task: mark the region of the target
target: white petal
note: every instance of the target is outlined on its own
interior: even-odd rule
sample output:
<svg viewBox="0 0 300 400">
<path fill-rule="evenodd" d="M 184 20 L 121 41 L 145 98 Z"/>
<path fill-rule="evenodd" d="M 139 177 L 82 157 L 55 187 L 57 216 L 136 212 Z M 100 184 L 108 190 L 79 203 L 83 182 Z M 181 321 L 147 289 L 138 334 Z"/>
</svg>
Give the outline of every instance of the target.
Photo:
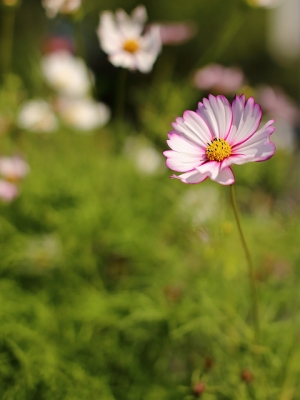
<svg viewBox="0 0 300 400">
<path fill-rule="evenodd" d="M 246 162 L 253 161 L 262 161 L 267 159 L 271 157 L 274 153 L 276 149 L 274 143 L 270 142 L 270 135 L 275 131 L 275 127 L 272 126 L 273 120 L 270 120 L 258 131 L 246 141 L 238 145 L 233 147 L 233 156 L 236 154 L 240 154 L 240 158 L 235 161 L 236 164 L 242 164 Z"/>
<path fill-rule="evenodd" d="M 196 184 L 201 182 L 205 180 L 208 176 L 208 175 L 203 174 L 196 170 L 195 170 L 182 174 L 178 176 L 174 175 L 170 177 L 173 178 L 179 179 L 183 182 L 187 184 Z"/>
<path fill-rule="evenodd" d="M 127 69 L 135 70 L 136 68 L 136 63 L 134 58 L 131 53 L 129 53 L 125 51 L 120 51 L 120 52 L 113 54 L 112 53 L 109 57 L 110 62 L 114 65 L 118 67 L 129 68 Z"/>
<path fill-rule="evenodd" d="M 214 180 L 219 183 L 223 185 L 230 185 L 234 183 L 235 182 L 235 178 L 231 168 L 228 167 L 228 168 L 221 169 L 219 173 L 215 179 Z"/>
<path fill-rule="evenodd" d="M 167 142 L 170 148 L 175 151 L 180 152 L 188 153 L 188 154 L 200 156 L 205 156 L 205 151 L 204 151 L 198 146 L 186 140 L 186 139 L 179 135 L 171 132 L 168 136 L 169 136 L 169 140 L 167 140 Z"/>
<path fill-rule="evenodd" d="M 171 150 L 168 150 L 163 153 L 167 158 L 166 164 L 168 168 L 169 168 L 175 171 L 181 172 L 185 172 L 190 171 L 195 168 L 199 166 L 203 161 L 201 161 L 201 157 L 194 155 L 183 153 L 179 153 L 175 151 Z"/>
<path fill-rule="evenodd" d="M 102 48 L 106 53 L 110 54 L 122 48 L 122 44 L 124 39 L 119 30 L 114 18 L 113 14 L 109 11 L 105 11 L 101 13 L 99 26 L 97 32 Z"/>
<path fill-rule="evenodd" d="M 197 168 L 198 171 L 204 174 L 206 174 L 213 180 L 215 180 L 219 173 L 220 169 L 221 163 L 216 161 L 210 161 L 208 162 L 207 162 L 198 167 Z"/>
<path fill-rule="evenodd" d="M 242 142 L 246 140 L 253 135 L 258 128 L 260 123 L 262 114 L 260 106 L 254 102 L 254 100 L 252 97 L 248 99 L 247 103 L 245 103 L 245 96 L 244 95 L 240 96 L 236 96 L 233 101 L 232 106 L 233 116 L 232 127 L 226 139 L 231 146 Z"/>
<path fill-rule="evenodd" d="M 232 121 L 232 113 L 231 106 L 228 100 L 224 96 L 220 95 L 216 97 L 209 95 L 209 99 L 204 99 L 203 103 L 199 102 L 198 107 L 197 113 L 201 116 L 206 123 L 210 130 L 212 135 L 218 138 L 225 138 L 227 135 L 230 129 Z"/>
<path fill-rule="evenodd" d="M 212 139 L 211 134 L 206 124 L 202 118 L 196 113 L 192 111 L 186 111 L 183 116 L 183 118 L 179 117 L 176 120 L 172 125 L 176 133 L 186 139 L 193 144 L 203 149 L 206 149 L 207 145 Z"/>
</svg>

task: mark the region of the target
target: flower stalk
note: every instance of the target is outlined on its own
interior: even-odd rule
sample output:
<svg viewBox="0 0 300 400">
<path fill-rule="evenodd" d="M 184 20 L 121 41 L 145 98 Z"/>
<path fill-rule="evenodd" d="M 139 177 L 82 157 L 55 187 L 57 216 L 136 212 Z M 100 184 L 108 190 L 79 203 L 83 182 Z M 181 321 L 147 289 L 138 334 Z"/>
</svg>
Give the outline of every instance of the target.
<svg viewBox="0 0 300 400">
<path fill-rule="evenodd" d="M 235 194 L 234 185 L 230 185 L 231 193 L 231 200 L 234 213 L 241 241 L 245 254 L 248 266 L 250 286 L 251 286 L 252 300 L 252 306 L 253 320 L 255 332 L 255 343 L 259 343 L 260 332 L 259 317 L 258 296 L 256 283 L 254 273 L 254 269 L 251 255 L 244 236 L 241 225 L 239 215 Z"/>
</svg>

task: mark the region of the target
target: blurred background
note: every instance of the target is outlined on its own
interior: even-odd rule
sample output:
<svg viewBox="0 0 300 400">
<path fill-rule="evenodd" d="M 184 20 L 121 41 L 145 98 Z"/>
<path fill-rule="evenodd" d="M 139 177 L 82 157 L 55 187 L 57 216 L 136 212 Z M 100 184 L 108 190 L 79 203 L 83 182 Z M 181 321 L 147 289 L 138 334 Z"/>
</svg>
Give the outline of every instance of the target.
<svg viewBox="0 0 300 400">
<path fill-rule="evenodd" d="M 76 400 L 91 399 L 114 400 L 188 400 L 201 397 L 206 400 L 287 400 L 300 399 L 299 242 L 300 237 L 299 214 L 300 184 L 299 180 L 300 26 L 300 0 L 190 0 L 184 3 L 169 0 L 144 2 L 148 16 L 146 31 L 153 24 L 160 27 L 162 49 L 151 71 L 147 74 L 115 67 L 101 48 L 97 32 L 100 12 L 122 8 L 128 13 L 140 4 L 132 0 L 84 0 L 76 13 L 59 13 L 51 18 L 40 0 L 1 0 L 0 57 L 1 72 L 0 105 L 0 397 L 4 400 Z M 225 95 L 231 100 L 236 93 L 254 97 L 263 108 L 263 122 L 274 118 L 276 130 L 272 137 L 277 147 L 276 155 L 265 163 L 250 163 L 235 167 L 237 201 L 241 212 L 242 222 L 253 258 L 260 305 L 261 343 L 253 346 L 250 290 L 246 263 L 230 205 L 229 188 L 210 181 L 197 185 L 186 185 L 171 179 L 162 152 L 167 149 L 166 138 L 172 122 L 186 110 L 196 110 L 198 101 L 210 93 Z"/>
</svg>

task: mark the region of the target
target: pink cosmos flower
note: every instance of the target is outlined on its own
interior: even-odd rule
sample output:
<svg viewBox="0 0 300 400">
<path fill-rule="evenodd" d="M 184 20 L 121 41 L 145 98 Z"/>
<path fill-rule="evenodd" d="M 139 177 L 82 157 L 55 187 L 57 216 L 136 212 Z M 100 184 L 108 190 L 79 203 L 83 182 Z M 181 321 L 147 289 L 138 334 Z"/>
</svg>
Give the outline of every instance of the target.
<svg viewBox="0 0 300 400">
<path fill-rule="evenodd" d="M 279 87 L 272 87 L 264 85 L 258 88 L 257 93 L 257 97 L 260 103 L 262 108 L 267 114 L 271 114 L 278 118 L 286 121 L 293 125 L 295 125 L 299 120 L 299 111 L 296 104 L 294 100 L 284 93 L 284 91 Z"/>
<path fill-rule="evenodd" d="M 221 65 L 217 64 L 210 64 L 205 67 L 199 70 L 195 73 L 194 80 L 194 84 L 197 88 L 225 94 L 229 94 L 236 93 L 243 85 L 245 81 L 244 75 L 241 69 L 236 67 L 225 67 Z"/>
<path fill-rule="evenodd" d="M 161 41 L 163 45 L 179 45 L 186 42 L 194 37 L 197 32 L 196 24 L 190 21 L 185 21 L 181 22 L 161 23 L 150 25 L 150 27 L 155 25 L 159 27 Z"/>
<path fill-rule="evenodd" d="M 19 156 L 7 157 L 9 156 L 2 156 L 4 157 L 0 157 L 0 174 L 7 180 L 11 182 L 17 182 L 19 181 L 27 175 L 29 171 L 29 167 L 25 160 Z"/>
<path fill-rule="evenodd" d="M 4 180 L 0 179 L 0 200 L 2 200 L 4 202 L 8 203 L 15 199 L 18 195 L 19 191 L 17 187 L 13 184 Z"/>
<path fill-rule="evenodd" d="M 233 163 L 238 165 L 250 162 L 268 160 L 275 152 L 276 148 L 269 138 L 275 129 L 272 125 L 274 120 L 269 121 L 258 131 L 262 115 L 260 106 L 254 102 L 252 97 L 246 100 L 244 95 L 240 96 L 236 95 L 231 105 L 227 99 L 222 95 L 217 96 L 209 95 L 208 99 L 204 98 L 203 102 L 199 102 L 197 111 L 185 111 L 182 118 L 178 117 L 172 125 L 174 129 L 169 134 L 168 146 L 172 149 L 164 152 L 167 159 L 166 164 L 170 169 L 184 173 L 178 176 L 174 175 L 170 178 L 176 178 L 185 183 L 192 184 L 200 183 L 208 178 L 223 185 L 232 185 L 236 179 L 230 167 Z"/>
<path fill-rule="evenodd" d="M 158 26 L 152 26 L 147 33 L 144 33 L 145 23 L 147 18 L 147 14 L 144 6 L 139 6 L 133 10 L 130 17 L 123 9 L 117 10 L 115 17 L 111 11 L 104 11 L 100 16 L 100 23 L 97 32 L 103 51 L 109 55 L 109 59 L 112 64 L 118 67 L 127 68 L 131 70 L 137 70 L 146 73 L 150 71 L 161 49 L 161 42 L 159 30 Z"/>
</svg>

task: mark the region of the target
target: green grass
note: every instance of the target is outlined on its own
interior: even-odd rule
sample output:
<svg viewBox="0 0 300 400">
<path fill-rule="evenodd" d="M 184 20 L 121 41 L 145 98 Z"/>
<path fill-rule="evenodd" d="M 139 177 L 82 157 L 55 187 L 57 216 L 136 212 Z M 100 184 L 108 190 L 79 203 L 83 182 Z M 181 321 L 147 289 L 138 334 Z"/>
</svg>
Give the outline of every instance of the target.
<svg viewBox="0 0 300 400">
<path fill-rule="evenodd" d="M 207 385 L 202 399 L 299 399 L 299 320 L 297 312 L 299 303 L 298 240 L 300 234 L 295 211 L 287 213 L 284 207 L 284 183 L 269 179 L 275 171 L 289 172 L 283 154 L 266 163 L 259 163 L 236 168 L 239 183 L 236 188 L 238 202 L 242 210 L 242 222 L 254 259 L 259 290 L 262 335 L 260 347 L 252 345 L 251 306 L 247 269 L 229 202 L 229 189 L 209 182 L 191 187 L 168 179 L 168 171 L 149 176 L 137 171 L 133 162 L 121 152 L 113 152 L 111 147 L 114 125 L 93 136 L 82 136 L 65 130 L 47 138 L 23 133 L 19 143 L 31 166 L 31 173 L 23 183 L 22 194 L 13 204 L 1 206 L 0 227 L 0 275 L 0 399 L 61 399 L 146 400 L 193 399 L 192 388 L 199 380 Z M 218 190 L 218 201 L 207 219 L 195 222 L 193 208 L 181 206 L 188 191 L 199 192 L 199 213 L 211 188 Z M 252 371 L 254 378 L 248 385 L 240 377 L 246 367 Z M 207 357 L 213 360 L 213 368 L 204 368 Z"/>
</svg>

